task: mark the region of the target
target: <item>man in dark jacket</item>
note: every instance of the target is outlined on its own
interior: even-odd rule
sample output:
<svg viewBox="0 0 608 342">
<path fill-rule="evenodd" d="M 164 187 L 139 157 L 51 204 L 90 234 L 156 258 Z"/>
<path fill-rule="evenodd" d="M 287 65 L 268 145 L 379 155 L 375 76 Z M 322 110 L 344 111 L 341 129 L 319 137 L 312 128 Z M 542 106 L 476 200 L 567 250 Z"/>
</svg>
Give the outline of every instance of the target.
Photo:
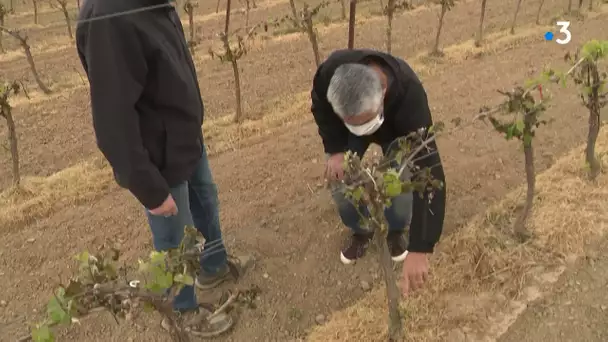
<svg viewBox="0 0 608 342">
<path fill-rule="evenodd" d="M 415 73 L 403 60 L 381 52 L 366 49 L 336 50 L 319 67 L 314 77 L 311 95 L 312 103 L 311 111 L 317 124 L 327 157 L 326 176 L 333 184 L 332 191 L 343 224 L 352 230 L 353 235 L 348 244 L 341 252 L 342 263 L 350 264 L 365 254 L 373 234 L 360 226 L 360 210 L 345 198 L 344 190 L 338 181 L 342 180 L 344 153 L 349 150 L 362 156 L 372 142 L 380 145 L 385 156 L 393 146 L 392 141 L 422 128 L 428 128 L 433 124 L 425 90 Z M 435 245 L 441 235 L 444 217 L 446 196 L 445 187 L 431 196 L 427 192 L 422 198 L 417 194 L 403 194 L 393 199 L 392 205 L 384 211 L 389 230 L 387 241 L 394 262 L 404 261 L 403 270 L 403 292 L 420 287 L 428 275 L 428 263 L 427 254 L 432 253 Z M 431 167 L 433 178 L 446 182 L 438 153 L 417 160 L 420 168 Z M 404 230 L 409 225 L 409 246 L 405 241 Z M 437 148 L 434 143 L 429 145 L 433 150 Z"/>
<path fill-rule="evenodd" d="M 185 225 L 194 225 L 205 237 L 205 252 L 201 259 L 201 273 L 196 279 L 196 286 L 205 289 L 213 288 L 229 276 L 227 256 L 222 240 L 218 210 L 218 196 L 206 153 L 201 128 L 204 110 L 194 64 L 186 44 L 180 20 L 173 6 L 166 0 L 87 0 L 81 10 L 76 35 L 78 53 L 89 80 L 93 121 L 98 146 L 112 167 L 117 183 L 131 192 L 145 208 L 156 250 L 165 250 L 178 247 L 183 237 Z M 175 299 L 174 306 L 191 332 L 196 335 L 208 337 L 218 335 L 230 329 L 233 324 L 231 316 L 222 314 L 209 321 L 204 318 L 211 313 L 197 304 L 194 286 L 185 286 Z M 169 328 L 167 320 L 162 322 L 163 327 Z"/>
</svg>

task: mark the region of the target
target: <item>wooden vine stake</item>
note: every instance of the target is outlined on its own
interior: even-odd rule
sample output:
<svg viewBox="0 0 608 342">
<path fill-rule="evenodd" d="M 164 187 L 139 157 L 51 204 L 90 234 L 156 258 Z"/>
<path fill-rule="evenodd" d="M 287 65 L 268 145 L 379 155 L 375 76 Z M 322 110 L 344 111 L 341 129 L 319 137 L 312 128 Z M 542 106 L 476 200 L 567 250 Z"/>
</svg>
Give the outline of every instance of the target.
<svg viewBox="0 0 608 342">
<path fill-rule="evenodd" d="M 33 9 L 34 13 L 34 24 L 37 25 L 38 25 L 38 9 L 39 1 L 41 0 L 32 0 Z"/>
<path fill-rule="evenodd" d="M 350 0 L 349 13 L 348 39 L 348 49 L 354 49 L 355 28 L 356 22 L 356 4 L 357 6 L 356 0 Z"/>
</svg>

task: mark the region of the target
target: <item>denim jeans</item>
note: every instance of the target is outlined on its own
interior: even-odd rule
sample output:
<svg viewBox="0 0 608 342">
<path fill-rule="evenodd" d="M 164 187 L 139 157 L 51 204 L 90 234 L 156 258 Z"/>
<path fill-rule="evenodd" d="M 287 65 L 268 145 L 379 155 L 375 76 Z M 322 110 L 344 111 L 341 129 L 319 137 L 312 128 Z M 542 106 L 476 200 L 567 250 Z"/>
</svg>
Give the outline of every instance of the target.
<svg viewBox="0 0 608 342">
<path fill-rule="evenodd" d="M 227 263 L 227 254 L 221 241 L 222 237 L 219 220 L 219 203 L 216 185 L 213 180 L 205 148 L 203 145 L 203 152 L 200 160 L 189 180 L 170 189 L 171 194 L 178 208 L 178 215 L 168 217 L 151 215 L 146 209 L 148 221 L 152 232 L 154 248 L 159 251 L 178 247 L 184 236 L 184 229 L 187 225 L 195 227 L 205 237 L 205 250 L 210 251 L 208 255 L 202 254 L 200 262 L 202 270 L 210 275 L 219 271 Z M 198 308 L 194 286 L 185 286 L 175 298 L 174 307 L 178 310 L 186 310 Z"/>
<path fill-rule="evenodd" d="M 358 209 L 344 194 L 344 186 L 338 183 L 331 187 L 333 199 L 338 209 L 339 215 L 344 225 L 351 229 L 354 234 L 364 234 L 369 231 L 369 227 L 361 227 L 362 215 L 369 218 L 369 212 L 365 206 L 361 204 Z M 412 213 L 413 195 L 411 192 L 402 194 L 392 199 L 391 206 L 386 208 L 384 213 L 388 224 L 388 232 L 404 232 L 406 227 L 410 225 Z M 369 147 L 370 143 L 361 138 L 355 138 L 351 136 L 348 143 L 348 150 L 357 153 L 358 157 L 362 157 Z M 381 145 L 382 151 L 385 156 L 397 145 L 389 144 Z"/>
</svg>

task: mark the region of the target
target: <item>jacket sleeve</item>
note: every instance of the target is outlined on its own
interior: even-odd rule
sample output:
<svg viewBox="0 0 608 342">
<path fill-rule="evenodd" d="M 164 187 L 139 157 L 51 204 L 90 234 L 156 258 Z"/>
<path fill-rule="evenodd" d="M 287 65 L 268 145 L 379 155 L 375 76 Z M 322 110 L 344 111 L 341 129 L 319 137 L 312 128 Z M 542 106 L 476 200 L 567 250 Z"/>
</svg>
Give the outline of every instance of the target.
<svg viewBox="0 0 608 342">
<path fill-rule="evenodd" d="M 321 90 L 328 88 L 320 86 L 321 80 L 321 74 L 323 66 L 321 66 L 314 77 L 313 84 L 313 88 L 311 92 L 311 102 L 312 100 L 311 110 L 324 146 L 325 153 L 332 155 L 336 153 L 346 152 L 348 144 L 348 131 L 342 121 L 334 111 L 327 99 L 326 94 L 326 90 Z"/>
<path fill-rule="evenodd" d="M 428 146 L 436 153 L 425 156 L 421 154 L 417 156 L 416 166 L 422 168 L 430 168 L 433 178 L 442 181 L 444 186 L 439 190 L 435 190 L 431 195 L 428 191 L 423 194 L 415 193 L 413 197 L 412 218 L 410 225 L 410 238 L 408 251 L 413 252 L 432 253 L 442 233 L 445 213 L 446 192 L 445 177 L 436 143 L 432 142 Z M 397 128 L 402 135 L 406 135 L 423 127 L 428 128 L 433 124 L 426 93 L 421 83 L 414 81 L 408 86 L 396 124 Z"/>
<path fill-rule="evenodd" d="M 148 71 L 144 49 L 136 28 L 129 20 L 127 15 L 108 19 L 91 21 L 86 28 L 81 49 L 85 60 L 85 66 L 90 85 L 91 101 L 94 128 L 98 146 L 114 170 L 118 183 L 129 190 L 146 208 L 153 209 L 161 205 L 169 193 L 169 186 L 156 166 L 151 162 L 141 140 L 139 120 L 136 104 L 143 91 Z"/>
</svg>

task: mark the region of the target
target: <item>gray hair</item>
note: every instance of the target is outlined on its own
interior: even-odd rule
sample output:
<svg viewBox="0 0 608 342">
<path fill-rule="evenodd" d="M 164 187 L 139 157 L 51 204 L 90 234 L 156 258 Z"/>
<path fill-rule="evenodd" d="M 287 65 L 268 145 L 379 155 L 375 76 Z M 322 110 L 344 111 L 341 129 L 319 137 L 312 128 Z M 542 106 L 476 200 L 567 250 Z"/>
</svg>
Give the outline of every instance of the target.
<svg viewBox="0 0 608 342">
<path fill-rule="evenodd" d="M 364 112 L 377 110 L 382 105 L 383 86 L 380 78 L 376 71 L 367 65 L 350 63 L 339 66 L 335 71 L 330 81 L 327 93 L 327 98 L 333 109 L 340 117 L 350 117 L 358 115 Z"/>
</svg>

